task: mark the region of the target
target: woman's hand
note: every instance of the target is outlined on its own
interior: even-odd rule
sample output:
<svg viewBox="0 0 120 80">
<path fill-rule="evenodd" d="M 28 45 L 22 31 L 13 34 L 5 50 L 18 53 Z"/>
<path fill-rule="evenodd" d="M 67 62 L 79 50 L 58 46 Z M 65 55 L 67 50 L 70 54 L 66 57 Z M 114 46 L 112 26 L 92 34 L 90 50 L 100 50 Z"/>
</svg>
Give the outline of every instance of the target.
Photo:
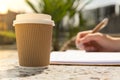
<svg viewBox="0 0 120 80">
<path fill-rule="evenodd" d="M 76 41 L 76 45 L 79 49 L 83 49 L 87 51 L 91 51 L 104 52 L 109 52 L 118 51 L 116 46 L 119 41 L 119 45 L 120 43 L 120 42 L 119 40 L 116 44 L 116 40 L 112 37 L 111 36 L 100 33 L 91 33 L 91 31 L 82 31 L 84 32 L 80 32 L 77 34 Z"/>
</svg>

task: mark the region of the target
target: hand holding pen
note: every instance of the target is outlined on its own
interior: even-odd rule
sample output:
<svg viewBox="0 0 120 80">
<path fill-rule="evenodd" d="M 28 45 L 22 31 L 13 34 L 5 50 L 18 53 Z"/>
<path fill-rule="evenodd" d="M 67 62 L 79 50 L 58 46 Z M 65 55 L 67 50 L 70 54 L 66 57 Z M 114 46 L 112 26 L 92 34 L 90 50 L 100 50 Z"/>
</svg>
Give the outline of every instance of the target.
<svg viewBox="0 0 120 80">
<path fill-rule="evenodd" d="M 111 36 L 97 32 L 104 28 L 107 24 L 108 23 L 108 19 L 106 18 L 98 24 L 93 30 L 80 32 L 77 34 L 76 41 L 76 45 L 78 49 L 83 49 L 87 51 L 112 51 L 113 50 L 113 46 L 112 48 L 113 44 L 113 40 Z"/>
</svg>

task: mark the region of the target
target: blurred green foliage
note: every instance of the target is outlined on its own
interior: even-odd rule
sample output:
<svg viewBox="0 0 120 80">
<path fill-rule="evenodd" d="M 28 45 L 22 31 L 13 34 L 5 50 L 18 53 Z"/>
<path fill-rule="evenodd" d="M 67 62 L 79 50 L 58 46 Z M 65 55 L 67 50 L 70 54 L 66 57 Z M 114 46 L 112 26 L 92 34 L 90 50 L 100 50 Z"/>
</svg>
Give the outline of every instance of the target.
<svg viewBox="0 0 120 80">
<path fill-rule="evenodd" d="M 11 31 L 0 31 L 0 44 L 11 44 L 15 42 L 16 36 L 15 38 L 15 33 Z"/>
<path fill-rule="evenodd" d="M 25 0 L 26 2 L 31 8 L 34 12 L 39 13 L 43 13 L 51 15 L 53 20 L 55 21 L 55 25 L 53 35 L 53 50 L 59 50 L 60 46 L 60 42 L 59 38 L 61 33 L 62 35 L 63 31 L 61 29 L 65 30 L 64 29 L 63 20 L 65 16 L 68 16 L 69 18 L 69 20 L 73 18 L 76 13 L 80 14 L 79 15 L 80 20 L 79 24 L 80 22 L 79 26 L 75 27 L 72 26 L 74 25 L 68 24 L 69 29 L 69 33 L 68 37 L 71 38 L 71 37 L 77 35 L 75 34 L 81 30 L 82 28 L 82 30 L 86 29 L 82 26 L 84 26 L 84 22 L 85 22 L 82 17 L 80 12 L 76 10 L 78 6 L 79 4 L 80 6 L 80 0 L 35 0 L 37 4 L 35 4 L 30 0 Z"/>
</svg>

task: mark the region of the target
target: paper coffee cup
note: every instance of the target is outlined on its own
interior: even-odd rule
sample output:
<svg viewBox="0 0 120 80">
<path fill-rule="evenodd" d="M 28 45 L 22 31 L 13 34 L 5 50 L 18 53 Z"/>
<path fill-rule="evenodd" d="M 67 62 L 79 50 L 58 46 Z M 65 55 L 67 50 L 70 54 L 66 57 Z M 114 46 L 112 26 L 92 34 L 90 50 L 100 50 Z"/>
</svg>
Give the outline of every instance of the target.
<svg viewBox="0 0 120 80">
<path fill-rule="evenodd" d="M 42 14 L 20 14 L 16 16 L 16 20 L 13 23 L 13 24 L 15 27 L 16 38 L 17 44 L 18 53 L 19 61 L 20 66 L 29 67 L 39 67 L 48 66 L 50 61 L 50 53 L 52 38 L 52 30 L 54 25 L 54 21 L 51 20 L 51 16 L 50 15 Z"/>
</svg>

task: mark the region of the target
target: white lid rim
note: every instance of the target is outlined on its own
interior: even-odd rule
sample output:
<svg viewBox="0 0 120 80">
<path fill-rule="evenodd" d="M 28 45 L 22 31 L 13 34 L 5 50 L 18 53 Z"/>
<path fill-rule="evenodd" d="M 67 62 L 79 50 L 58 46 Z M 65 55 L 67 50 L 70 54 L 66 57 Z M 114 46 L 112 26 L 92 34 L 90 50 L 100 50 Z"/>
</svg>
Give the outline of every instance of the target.
<svg viewBox="0 0 120 80">
<path fill-rule="evenodd" d="M 50 20 L 17 20 L 13 21 L 13 26 L 15 26 L 15 24 L 20 24 L 31 23 L 35 23 L 44 24 L 48 24 L 54 26 L 55 26 L 54 21 Z"/>
</svg>

